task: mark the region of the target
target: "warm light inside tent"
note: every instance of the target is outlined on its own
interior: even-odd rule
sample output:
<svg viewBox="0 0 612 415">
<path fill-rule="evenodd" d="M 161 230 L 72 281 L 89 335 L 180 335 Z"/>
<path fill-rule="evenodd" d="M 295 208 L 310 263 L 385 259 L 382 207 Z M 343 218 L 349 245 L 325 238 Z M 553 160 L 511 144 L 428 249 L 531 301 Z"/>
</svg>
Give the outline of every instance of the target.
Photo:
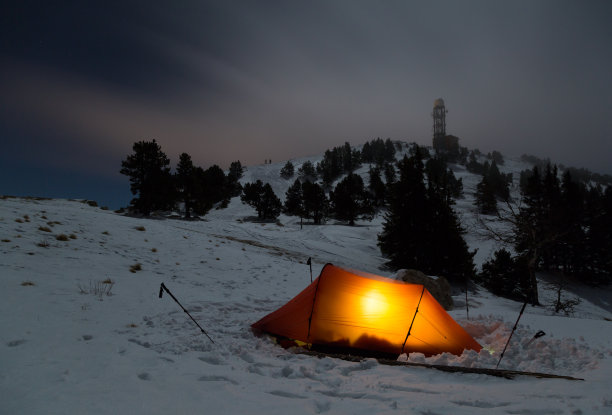
<svg viewBox="0 0 612 415">
<path fill-rule="evenodd" d="M 375 290 L 371 290 L 363 295 L 361 303 L 362 310 L 364 315 L 369 316 L 377 316 L 383 317 L 383 316 L 389 308 L 389 302 L 387 298 L 379 292 Z"/>
</svg>

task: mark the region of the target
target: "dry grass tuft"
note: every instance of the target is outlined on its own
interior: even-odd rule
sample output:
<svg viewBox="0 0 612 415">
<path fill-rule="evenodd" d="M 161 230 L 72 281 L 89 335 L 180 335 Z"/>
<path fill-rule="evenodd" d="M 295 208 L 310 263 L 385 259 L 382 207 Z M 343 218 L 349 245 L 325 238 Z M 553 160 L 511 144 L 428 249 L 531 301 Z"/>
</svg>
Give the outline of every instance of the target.
<svg viewBox="0 0 612 415">
<path fill-rule="evenodd" d="M 101 233 L 105 235 L 109 235 L 111 234 L 107 231 L 103 231 L 105 232 L 103 232 Z"/>
<path fill-rule="evenodd" d="M 25 281 L 21 283 L 21 286 L 35 286 L 35 283 L 34 283 L 30 281 Z"/>
<path fill-rule="evenodd" d="M 12 241 L 9 239 L 2 239 L 1 241 L 7 243 Z"/>
<path fill-rule="evenodd" d="M 19 223 L 23 223 L 24 222 L 21 218 L 17 218 L 16 217 L 15 222 Z"/>
<path fill-rule="evenodd" d="M 107 277 L 106 279 L 101 282 L 104 284 L 114 284 L 114 281 Z"/>
<path fill-rule="evenodd" d="M 143 226 L 139 226 L 134 228 L 137 230 L 140 231 L 146 231 L 146 228 Z"/>
<path fill-rule="evenodd" d="M 39 226 L 38 230 L 45 232 L 51 232 L 51 229 L 48 227 L 43 226 Z"/>
<path fill-rule="evenodd" d="M 91 280 L 88 287 L 78 284 L 77 286 L 81 294 L 90 294 L 94 295 L 98 297 L 101 302 L 104 296 L 112 296 L 112 289 L 114 285 L 114 282 L 107 283 L 104 281 L 100 281 L 92 282 Z"/>
<path fill-rule="evenodd" d="M 130 266 L 129 270 L 131 271 L 129 272 L 135 273 L 142 270 L 142 267 L 140 263 L 136 263 L 136 264 Z"/>
<path fill-rule="evenodd" d="M 156 251 L 157 253 L 157 249 L 156 248 L 152 248 L 151 251 L 155 253 Z"/>
<path fill-rule="evenodd" d="M 77 239 L 77 236 L 74 234 L 70 234 L 69 237 L 71 239 Z"/>
<path fill-rule="evenodd" d="M 44 240 L 38 243 L 37 244 L 38 247 L 47 248 L 49 248 L 50 245 L 48 241 Z M 33 256 L 33 253 L 32 254 Z"/>
<path fill-rule="evenodd" d="M 56 239 L 60 241 L 69 241 L 69 237 L 67 235 L 63 234 L 60 234 L 56 236 Z"/>
</svg>

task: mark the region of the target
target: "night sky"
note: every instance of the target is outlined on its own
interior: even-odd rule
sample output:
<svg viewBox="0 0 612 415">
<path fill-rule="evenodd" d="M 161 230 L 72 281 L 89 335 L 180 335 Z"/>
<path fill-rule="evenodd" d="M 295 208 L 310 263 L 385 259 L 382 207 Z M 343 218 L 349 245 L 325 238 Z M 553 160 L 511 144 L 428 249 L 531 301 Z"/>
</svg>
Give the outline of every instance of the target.
<svg viewBox="0 0 612 415">
<path fill-rule="evenodd" d="M 189 152 L 195 163 L 205 168 L 215 163 L 226 169 L 234 159 L 250 165 L 316 154 L 348 141 L 355 146 L 377 137 L 431 144 L 433 101 L 443 97 L 447 107 L 447 132 L 459 137 L 461 145 L 487 152 L 496 149 L 509 156 L 527 153 L 603 173 L 612 174 L 612 2 L 608 1 L 318 1 L 13 1 L 3 1 L 0 9 L 0 194 L 89 198 L 112 207 L 126 206 L 130 198 L 128 178 L 117 173 L 135 141 L 157 139 L 175 167 L 179 153 Z"/>
</svg>

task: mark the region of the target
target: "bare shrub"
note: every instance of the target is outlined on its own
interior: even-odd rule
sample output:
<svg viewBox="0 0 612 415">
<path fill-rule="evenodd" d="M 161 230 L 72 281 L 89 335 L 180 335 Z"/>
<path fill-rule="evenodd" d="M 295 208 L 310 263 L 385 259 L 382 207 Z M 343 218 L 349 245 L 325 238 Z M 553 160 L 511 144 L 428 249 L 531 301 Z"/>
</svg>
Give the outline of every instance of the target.
<svg viewBox="0 0 612 415">
<path fill-rule="evenodd" d="M 136 264 L 130 266 L 129 270 L 131 271 L 129 272 L 136 273 L 138 271 L 142 270 L 142 267 L 140 263 L 136 263 Z"/>
<path fill-rule="evenodd" d="M 38 248 L 39 247 L 46 248 L 49 248 L 50 245 L 48 241 L 44 240 L 37 243 Z"/>
<path fill-rule="evenodd" d="M 89 286 L 85 286 L 81 284 L 77 285 L 80 294 L 90 294 L 96 296 L 101 300 L 102 300 L 104 296 L 112 296 L 112 289 L 115 283 L 109 279 L 103 281 L 90 281 Z M 111 281 L 108 283 L 105 281 Z"/>
</svg>

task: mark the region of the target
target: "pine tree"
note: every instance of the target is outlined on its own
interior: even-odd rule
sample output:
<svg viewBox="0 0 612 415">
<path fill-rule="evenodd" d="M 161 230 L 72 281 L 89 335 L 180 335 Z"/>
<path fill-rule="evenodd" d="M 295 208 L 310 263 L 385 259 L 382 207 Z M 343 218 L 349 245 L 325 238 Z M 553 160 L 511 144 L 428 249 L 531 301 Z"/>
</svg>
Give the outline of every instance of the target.
<svg viewBox="0 0 612 415">
<path fill-rule="evenodd" d="M 270 184 L 266 183 L 263 188 L 262 198 L 261 196 L 262 211 L 260 217 L 266 220 L 273 220 L 277 218 L 280 214 L 282 209 L 282 203 L 278 197 L 275 194 Z"/>
<path fill-rule="evenodd" d="M 191 157 L 186 153 L 182 153 L 179 158 L 179 162 L 176 169 L 175 180 L 177 191 L 184 206 L 184 215 L 187 220 L 191 217 L 191 211 L 195 203 L 196 193 L 196 186 L 195 169 Z"/>
<path fill-rule="evenodd" d="M 523 301 L 529 295 L 529 283 L 525 269 L 525 261 L 521 258 L 512 258 L 511 253 L 504 249 L 495 251 L 493 258 L 486 262 L 482 266 L 482 271 L 478 276 L 477 280 L 481 283 L 490 291 L 496 295 L 516 300 Z"/>
<path fill-rule="evenodd" d="M 414 268 L 433 275 L 443 275 L 453 279 L 463 279 L 471 277 L 474 271 L 473 258 L 474 253 L 470 253 L 462 236 L 463 232 L 458 219 L 445 197 L 437 193 L 433 185 L 426 188 L 424 182 L 424 167 L 420 148 L 416 148 L 410 158 L 406 157 L 398 163 L 400 178 L 391 187 L 389 194 L 388 209 L 383 226 L 383 232 L 378 236 L 380 251 L 390 259 L 390 265 L 397 268 Z"/>
<path fill-rule="evenodd" d="M 322 220 L 327 216 L 329 202 L 322 187 L 315 183 L 311 183 L 310 181 L 305 181 L 302 185 L 304 217 L 311 218 L 315 224 L 321 224 Z"/>
<path fill-rule="evenodd" d="M 314 166 L 311 161 L 305 161 L 298 170 L 298 174 L 299 178 L 303 181 L 313 181 L 317 179 L 317 172 Z"/>
<path fill-rule="evenodd" d="M 288 179 L 294 176 L 294 166 L 292 162 L 291 161 L 287 161 L 283 168 L 282 168 L 280 172 L 280 176 L 285 179 Z"/>
<path fill-rule="evenodd" d="M 242 188 L 241 184 L 239 182 L 240 178 L 242 178 L 244 169 L 242 166 L 240 161 L 235 161 L 231 163 L 228 173 L 226 177 L 226 189 L 225 194 L 223 198 L 228 200 L 233 197 L 240 195 Z"/>
<path fill-rule="evenodd" d="M 497 202 L 493 188 L 489 181 L 488 176 L 484 175 L 478 184 L 476 193 L 475 198 L 475 203 L 480 213 L 489 215 L 498 213 Z"/>
<path fill-rule="evenodd" d="M 122 161 L 122 168 L 119 172 L 130 177 L 130 188 L 133 195 L 139 195 L 131 201 L 132 208 L 148 217 L 152 210 L 159 209 L 164 210 L 172 207 L 175 200 L 175 194 L 169 167 L 170 161 L 155 140 L 150 142 L 140 141 L 133 144 L 133 153 Z"/>
<path fill-rule="evenodd" d="M 276 219 L 280 213 L 282 207 L 282 203 L 274 193 L 269 183 L 263 184 L 262 180 L 258 180 L 254 183 L 246 183 L 243 188 L 243 193 L 241 196 L 241 200 L 245 203 L 255 208 L 258 214 L 258 218 L 262 220 Z"/>
<path fill-rule="evenodd" d="M 340 220 L 344 220 L 348 221 L 350 226 L 354 226 L 356 219 L 362 219 L 371 220 L 374 212 L 369 196 L 364 187 L 363 181 L 359 175 L 351 173 L 337 184 L 334 190 L 330 195 L 331 206 L 336 218 Z"/>
<path fill-rule="evenodd" d="M 382 181 L 380 173 L 380 168 L 377 167 L 373 168 L 371 166 L 368 173 L 369 177 L 369 182 L 368 189 L 370 193 L 373 206 L 377 208 L 384 206 L 385 202 L 386 194 L 386 187 L 384 182 Z"/>
<path fill-rule="evenodd" d="M 294 215 L 298 216 L 303 217 L 304 212 L 303 199 L 302 186 L 300 181 L 296 179 L 292 186 L 290 186 L 286 193 L 285 198 L 284 209 L 284 213 L 288 215 Z"/>
<path fill-rule="evenodd" d="M 378 244 L 383 254 L 390 259 L 390 265 L 396 268 L 409 268 L 420 269 L 425 272 L 423 259 L 427 254 L 427 250 L 424 245 L 424 240 L 427 236 L 428 230 L 426 222 L 428 209 L 426 191 L 424 183 L 423 164 L 419 153 L 419 157 L 404 157 L 398 164 L 400 177 L 398 181 L 390 185 L 388 199 L 388 208 L 383 225 L 383 231 L 378 237 Z"/>
</svg>

